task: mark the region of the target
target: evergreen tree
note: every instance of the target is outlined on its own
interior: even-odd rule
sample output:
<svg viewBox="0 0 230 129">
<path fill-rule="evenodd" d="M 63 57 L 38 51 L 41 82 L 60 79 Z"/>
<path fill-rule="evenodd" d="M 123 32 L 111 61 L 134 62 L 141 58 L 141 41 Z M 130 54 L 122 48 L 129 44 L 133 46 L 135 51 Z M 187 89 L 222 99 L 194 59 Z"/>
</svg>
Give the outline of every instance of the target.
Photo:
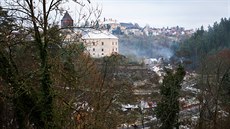
<svg viewBox="0 0 230 129">
<path fill-rule="evenodd" d="M 177 72 L 173 72 L 172 70 L 167 69 L 166 72 L 166 76 L 164 77 L 163 82 L 160 88 L 160 93 L 162 97 L 156 108 L 156 113 L 157 117 L 160 121 L 162 123 L 161 128 L 162 129 L 171 129 L 174 127 L 179 127 L 178 121 L 179 113 L 179 100 L 178 102 L 181 86 L 181 84 L 185 75 L 185 73 L 184 69 L 180 64 L 179 66 L 176 71 Z"/>
<path fill-rule="evenodd" d="M 215 22 L 213 25 L 208 27 L 208 30 L 204 30 L 204 28 L 202 27 L 195 32 L 190 38 L 184 41 L 184 43 L 180 44 L 180 49 L 179 53 L 188 53 L 187 56 L 183 55 L 180 55 L 192 61 L 192 66 L 190 67 L 194 69 L 196 68 L 200 65 L 200 61 L 204 59 L 205 57 L 216 54 L 226 48 L 230 48 L 230 23 L 230 18 L 222 18 L 220 22 L 219 23 Z"/>
</svg>

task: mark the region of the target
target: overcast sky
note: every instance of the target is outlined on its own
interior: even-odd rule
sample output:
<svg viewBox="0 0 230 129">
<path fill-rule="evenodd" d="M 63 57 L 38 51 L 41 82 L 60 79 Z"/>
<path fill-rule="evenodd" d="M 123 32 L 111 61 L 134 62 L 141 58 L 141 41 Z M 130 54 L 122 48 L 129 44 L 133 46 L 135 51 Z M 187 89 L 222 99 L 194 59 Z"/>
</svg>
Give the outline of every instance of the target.
<svg viewBox="0 0 230 129">
<path fill-rule="evenodd" d="M 152 27 L 165 27 L 180 26 L 184 27 L 188 29 L 193 28 L 193 29 L 198 28 L 203 24 L 205 28 L 209 25 L 213 25 L 215 21 L 219 22 L 222 17 L 230 18 L 230 0 L 91 0 L 93 4 L 97 3 L 101 6 L 103 10 L 101 18 L 110 18 L 118 20 L 120 22 L 128 22 L 137 23 L 141 26 L 148 24 Z"/>
<path fill-rule="evenodd" d="M 219 22 L 222 17 L 230 18 L 230 0 L 90 0 L 93 5 L 97 4 L 102 7 L 102 14 L 101 19 L 106 18 L 110 18 L 118 20 L 118 22 L 128 22 L 137 23 L 143 27 L 147 24 L 153 27 L 166 27 L 179 26 L 184 27 L 187 29 L 195 29 L 200 27 L 203 25 L 206 29 L 208 25 L 212 26 L 215 21 Z M 76 6 L 72 7 L 71 0 L 68 1 L 71 2 L 67 6 L 72 10 L 69 10 L 75 21 L 77 16 L 75 14 Z"/>
</svg>

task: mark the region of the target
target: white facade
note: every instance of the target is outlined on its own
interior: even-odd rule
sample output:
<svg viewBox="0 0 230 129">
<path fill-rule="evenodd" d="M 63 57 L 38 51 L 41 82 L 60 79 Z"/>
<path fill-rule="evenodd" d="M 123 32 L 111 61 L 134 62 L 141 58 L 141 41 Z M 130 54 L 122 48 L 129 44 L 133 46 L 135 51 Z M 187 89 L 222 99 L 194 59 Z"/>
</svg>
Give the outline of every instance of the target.
<svg viewBox="0 0 230 129">
<path fill-rule="evenodd" d="M 115 36 L 105 31 L 90 31 L 83 34 L 82 39 L 85 41 L 84 44 L 85 45 L 87 50 L 91 57 L 96 58 L 100 58 L 105 56 L 109 56 L 114 53 L 118 53 L 119 52 L 118 47 L 118 38 Z"/>
</svg>

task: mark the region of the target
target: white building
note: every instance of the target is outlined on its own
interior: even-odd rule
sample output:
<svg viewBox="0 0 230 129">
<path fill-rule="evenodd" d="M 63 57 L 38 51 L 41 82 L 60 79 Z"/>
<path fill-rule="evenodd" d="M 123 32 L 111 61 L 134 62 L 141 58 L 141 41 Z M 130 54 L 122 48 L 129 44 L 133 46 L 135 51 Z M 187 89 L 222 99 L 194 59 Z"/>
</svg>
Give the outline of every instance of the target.
<svg viewBox="0 0 230 129">
<path fill-rule="evenodd" d="M 100 58 L 105 56 L 109 56 L 114 53 L 118 53 L 118 38 L 107 31 L 100 31 L 91 29 L 87 30 L 83 30 L 73 29 L 73 24 L 74 22 L 68 12 L 66 12 L 61 21 L 61 27 L 67 29 L 63 29 L 63 35 L 65 36 L 64 43 L 68 44 L 71 43 L 75 43 L 83 41 L 87 51 L 90 55 L 91 57 L 96 58 Z M 115 21 L 117 20 L 113 21 L 111 18 L 110 20 L 106 22 L 105 18 L 104 21 L 106 24 L 110 24 L 112 28 L 118 26 L 116 25 L 120 25 Z"/>
<path fill-rule="evenodd" d="M 96 58 L 100 58 L 105 56 L 109 56 L 114 53 L 118 53 L 119 52 L 118 47 L 118 38 L 115 36 L 106 31 L 91 31 L 84 32 L 82 39 L 85 41 L 84 44 L 91 57 Z"/>
</svg>

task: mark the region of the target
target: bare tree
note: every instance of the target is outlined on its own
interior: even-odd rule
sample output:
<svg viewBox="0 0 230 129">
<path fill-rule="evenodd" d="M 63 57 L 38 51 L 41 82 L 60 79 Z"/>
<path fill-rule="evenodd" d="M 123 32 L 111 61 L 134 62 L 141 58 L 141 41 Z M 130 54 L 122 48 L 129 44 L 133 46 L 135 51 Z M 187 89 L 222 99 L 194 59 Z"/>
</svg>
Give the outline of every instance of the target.
<svg viewBox="0 0 230 129">
<path fill-rule="evenodd" d="M 226 91 L 229 83 L 229 76 L 230 70 L 229 63 L 229 59 L 230 55 L 228 50 L 224 50 L 213 56 L 208 57 L 202 64 L 202 66 L 200 76 L 200 82 L 199 84 L 201 89 L 200 100 L 201 103 L 200 112 L 199 128 L 214 128 L 212 129 L 224 128 L 223 126 L 227 119 L 223 117 L 227 117 L 221 113 L 226 112 L 226 108 L 229 106 L 226 102 L 226 100 L 229 96 Z"/>
<path fill-rule="evenodd" d="M 58 29 L 54 18 L 62 9 L 59 7 L 67 1 L 63 0 L 12 0 L 10 1 L 5 1 L 6 6 L 4 8 L 9 10 L 15 19 L 18 29 L 9 28 L 11 33 L 15 29 L 18 33 L 11 35 L 6 35 L 1 39 L 4 39 L 4 44 L 1 48 L 0 56 L 1 60 L 1 78 L 4 83 L 4 87 L 9 90 L 8 95 L 12 100 L 17 126 L 22 129 L 29 128 L 55 128 L 59 125 L 55 121 L 54 98 L 55 100 L 54 87 L 54 83 L 55 79 L 52 78 L 52 69 L 53 65 L 52 59 L 56 59 L 56 56 L 52 55 L 55 50 L 55 45 L 62 42 L 62 37 L 60 37 L 60 29 Z M 85 6 L 84 2 L 74 1 L 77 4 L 81 6 Z M 13 37 L 9 41 L 8 37 Z M 20 38 L 16 40 L 15 36 Z"/>
<path fill-rule="evenodd" d="M 2 61 L 0 67 L 3 72 L 1 74 L 1 81 L 9 92 L 6 93 L 14 100 L 8 99 L 11 103 L 15 114 L 15 118 L 13 122 L 16 123 L 14 128 L 26 129 L 27 128 L 103 128 L 114 128 L 120 123 L 120 104 L 133 94 L 129 82 L 123 78 L 118 76 L 117 66 L 119 66 L 120 56 L 114 55 L 98 62 L 90 58 L 84 51 L 84 47 L 78 37 L 67 45 L 62 45 L 66 37 L 62 30 L 71 28 L 59 28 L 55 21 L 56 14 L 63 12 L 61 5 L 68 1 L 62 0 L 13 0 L 4 2 L 9 5 L 8 8 L 15 18 L 17 24 L 20 28 L 19 35 L 24 35 L 18 40 L 14 40 L 18 43 L 11 46 L 1 47 L 0 57 Z M 93 16 L 96 20 L 102 11 L 96 7 L 96 11 L 90 6 L 78 1 L 73 1 L 80 6 L 79 22 L 81 20 L 90 22 L 90 26 L 83 24 L 83 26 L 76 26 L 76 28 L 86 27 L 87 28 L 93 28 L 97 20 L 91 22 Z M 82 11 L 85 6 L 88 12 Z M 12 43 L 16 43 L 12 39 Z M 5 41 L 5 44 L 9 43 Z M 9 126 L 8 128 L 13 128 Z"/>
</svg>

